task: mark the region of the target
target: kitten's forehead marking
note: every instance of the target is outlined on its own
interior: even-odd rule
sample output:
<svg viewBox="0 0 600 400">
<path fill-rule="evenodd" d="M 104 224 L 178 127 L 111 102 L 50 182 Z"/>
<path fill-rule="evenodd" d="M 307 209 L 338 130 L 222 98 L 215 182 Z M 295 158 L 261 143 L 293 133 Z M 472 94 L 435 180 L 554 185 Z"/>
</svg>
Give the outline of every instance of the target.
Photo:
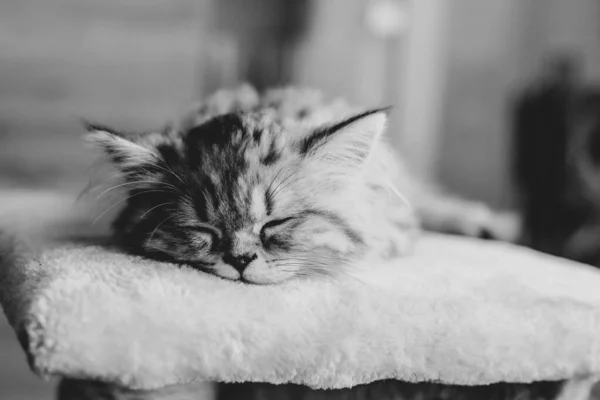
<svg viewBox="0 0 600 400">
<path fill-rule="evenodd" d="M 259 185 L 257 185 L 252 188 L 250 199 L 250 209 L 251 213 L 255 220 L 260 221 L 266 217 L 266 205 L 265 190 Z"/>
</svg>

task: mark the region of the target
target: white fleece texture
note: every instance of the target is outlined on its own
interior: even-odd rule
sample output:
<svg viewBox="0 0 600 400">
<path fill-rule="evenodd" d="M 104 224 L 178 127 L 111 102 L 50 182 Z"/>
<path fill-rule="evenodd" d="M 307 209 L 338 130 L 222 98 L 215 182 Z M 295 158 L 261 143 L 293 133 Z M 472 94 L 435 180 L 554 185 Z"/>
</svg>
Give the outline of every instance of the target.
<svg viewBox="0 0 600 400">
<path fill-rule="evenodd" d="M 183 267 L 131 257 L 106 248 L 71 244 L 46 250 L 39 256 L 6 261 L 0 270 L 0 298 L 11 323 L 23 341 L 35 371 L 39 374 L 98 379 L 139 389 L 154 389 L 165 385 L 204 381 L 251 381 L 304 384 L 314 388 L 343 388 L 388 378 L 414 382 L 432 381 L 464 385 L 563 379 L 600 373 L 600 272 L 585 266 L 510 245 L 449 236 L 425 235 L 412 256 L 389 265 L 366 266 L 352 278 L 303 280 L 276 286 L 252 286 L 230 282 Z"/>
</svg>

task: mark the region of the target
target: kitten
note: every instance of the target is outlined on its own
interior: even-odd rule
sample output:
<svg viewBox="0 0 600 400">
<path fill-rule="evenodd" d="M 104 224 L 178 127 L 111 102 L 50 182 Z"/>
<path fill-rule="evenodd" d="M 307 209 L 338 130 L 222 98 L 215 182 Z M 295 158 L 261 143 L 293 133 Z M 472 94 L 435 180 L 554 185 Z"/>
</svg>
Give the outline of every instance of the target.
<svg viewBox="0 0 600 400">
<path fill-rule="evenodd" d="M 133 252 L 151 257 L 188 264 L 222 278 L 256 284 L 274 284 L 301 276 L 335 274 L 363 259 L 388 259 L 402 256 L 409 251 L 422 224 L 427 229 L 479 236 L 495 236 L 494 213 L 482 205 L 442 196 L 414 179 L 384 139 L 388 109 L 359 110 L 340 100 L 327 102 L 317 91 L 289 88 L 269 90 L 262 97 L 247 85 L 237 89 L 218 92 L 161 132 L 127 135 L 99 125 L 88 125 L 88 139 L 102 147 L 119 172 L 120 183 L 112 187 L 126 189 L 127 202 L 113 224 L 114 235 L 118 242 Z"/>
</svg>

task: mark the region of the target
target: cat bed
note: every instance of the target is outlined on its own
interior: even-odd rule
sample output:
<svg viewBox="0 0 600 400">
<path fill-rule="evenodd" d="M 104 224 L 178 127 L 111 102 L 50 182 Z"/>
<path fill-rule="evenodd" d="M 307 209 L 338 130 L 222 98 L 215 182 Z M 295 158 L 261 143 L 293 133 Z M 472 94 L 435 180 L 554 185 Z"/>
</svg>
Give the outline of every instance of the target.
<svg viewBox="0 0 600 400">
<path fill-rule="evenodd" d="M 35 254 L 5 245 L 0 271 L 0 301 L 27 354 L 33 370 L 41 375 L 99 380 L 139 390 L 200 381 L 294 383 L 316 388 L 344 388 L 389 378 L 410 382 L 437 382 L 466 385 L 566 379 L 600 374 L 600 273 L 592 268 L 511 245 L 450 236 L 426 234 L 419 242 L 413 255 L 386 265 L 364 265 L 349 276 L 300 280 L 274 286 L 256 286 L 226 281 L 183 266 L 155 262 L 123 254 L 109 247 L 72 243 L 53 246 Z"/>
</svg>

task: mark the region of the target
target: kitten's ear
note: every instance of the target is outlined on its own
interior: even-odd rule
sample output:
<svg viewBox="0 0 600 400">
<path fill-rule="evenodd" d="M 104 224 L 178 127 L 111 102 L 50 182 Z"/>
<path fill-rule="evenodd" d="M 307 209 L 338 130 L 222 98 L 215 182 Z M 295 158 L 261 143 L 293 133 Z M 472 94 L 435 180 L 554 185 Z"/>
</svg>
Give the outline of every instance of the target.
<svg viewBox="0 0 600 400">
<path fill-rule="evenodd" d="M 147 164 L 155 163 L 159 158 L 155 148 L 151 148 L 137 142 L 132 138 L 128 138 L 123 134 L 104 126 L 92 124 L 85 122 L 87 133 L 85 137 L 86 140 L 101 148 L 117 167 L 124 172 L 128 172 Z"/>
<path fill-rule="evenodd" d="M 300 143 L 299 150 L 302 155 L 310 157 L 317 157 L 331 162 L 341 166 L 357 166 L 363 164 L 370 154 L 374 144 L 378 141 L 385 130 L 388 118 L 387 113 L 389 108 L 372 110 L 353 116 L 334 125 L 318 129 Z"/>
</svg>

